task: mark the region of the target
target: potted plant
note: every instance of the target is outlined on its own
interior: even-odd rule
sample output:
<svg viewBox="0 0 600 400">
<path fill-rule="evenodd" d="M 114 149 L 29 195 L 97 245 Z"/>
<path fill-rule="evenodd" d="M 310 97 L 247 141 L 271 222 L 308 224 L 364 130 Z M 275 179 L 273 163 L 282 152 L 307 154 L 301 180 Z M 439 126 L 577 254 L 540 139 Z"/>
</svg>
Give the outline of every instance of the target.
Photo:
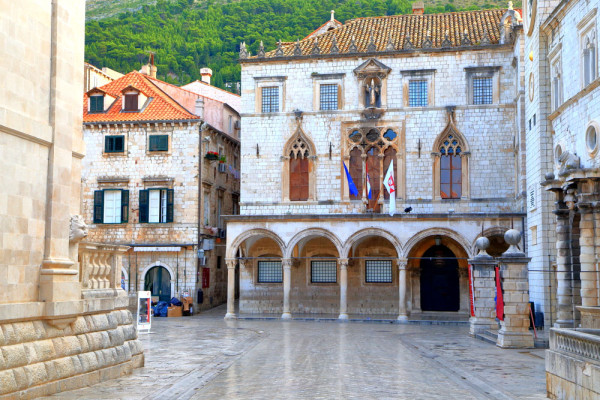
<svg viewBox="0 0 600 400">
<path fill-rule="evenodd" d="M 217 152 L 213 151 L 208 151 L 205 156 L 206 159 L 209 160 L 217 160 L 219 159 L 219 155 Z"/>
<path fill-rule="evenodd" d="M 224 164 L 226 161 L 226 157 L 227 156 L 224 155 L 220 156 L 219 161 L 219 163 Z"/>
</svg>

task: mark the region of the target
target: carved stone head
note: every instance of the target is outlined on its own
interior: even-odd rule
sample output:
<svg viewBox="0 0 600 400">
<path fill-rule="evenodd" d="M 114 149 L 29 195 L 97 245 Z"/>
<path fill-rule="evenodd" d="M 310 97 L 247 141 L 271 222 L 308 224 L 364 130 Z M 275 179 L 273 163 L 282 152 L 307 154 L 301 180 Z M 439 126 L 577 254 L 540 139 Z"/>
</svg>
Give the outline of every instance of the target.
<svg viewBox="0 0 600 400">
<path fill-rule="evenodd" d="M 72 244 L 80 241 L 88 235 L 88 231 L 87 226 L 84 221 L 81 215 L 72 215 L 70 221 L 70 227 L 69 240 Z"/>
</svg>

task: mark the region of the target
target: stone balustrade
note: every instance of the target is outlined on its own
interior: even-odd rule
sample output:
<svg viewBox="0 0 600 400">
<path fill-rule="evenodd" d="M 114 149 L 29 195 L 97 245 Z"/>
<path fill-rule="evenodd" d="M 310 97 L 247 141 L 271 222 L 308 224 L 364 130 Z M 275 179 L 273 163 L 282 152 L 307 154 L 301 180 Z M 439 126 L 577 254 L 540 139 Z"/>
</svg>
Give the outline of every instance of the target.
<svg viewBox="0 0 600 400">
<path fill-rule="evenodd" d="M 596 330 L 578 329 L 552 329 L 550 337 L 553 351 L 555 351 L 590 359 L 600 362 L 600 332 Z"/>
</svg>

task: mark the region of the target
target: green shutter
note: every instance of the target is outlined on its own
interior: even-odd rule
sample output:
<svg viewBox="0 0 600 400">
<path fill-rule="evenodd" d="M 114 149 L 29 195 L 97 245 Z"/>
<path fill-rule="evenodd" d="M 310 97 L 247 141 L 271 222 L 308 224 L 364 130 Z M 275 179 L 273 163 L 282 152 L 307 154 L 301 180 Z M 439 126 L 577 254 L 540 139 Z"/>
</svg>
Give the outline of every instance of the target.
<svg viewBox="0 0 600 400">
<path fill-rule="evenodd" d="M 123 223 L 127 223 L 128 221 L 129 198 L 129 190 L 122 190 L 121 193 L 121 222 Z"/>
<path fill-rule="evenodd" d="M 105 136 L 105 152 L 107 153 L 111 151 L 110 146 L 110 138 L 109 136 Z"/>
<path fill-rule="evenodd" d="M 160 136 L 158 141 L 159 149 L 159 150 L 164 151 L 168 151 L 168 135 L 164 135 Z"/>
<path fill-rule="evenodd" d="M 142 223 L 147 223 L 148 221 L 149 209 L 149 191 L 147 190 L 140 190 L 139 193 L 139 222 Z"/>
<path fill-rule="evenodd" d="M 166 222 L 173 222 L 174 210 L 174 190 L 172 189 L 167 189 L 167 211 Z"/>
<path fill-rule="evenodd" d="M 96 223 L 102 223 L 103 221 L 103 191 L 101 190 L 96 190 L 98 191 L 94 191 L 94 201 L 93 218 L 93 222 Z"/>
</svg>

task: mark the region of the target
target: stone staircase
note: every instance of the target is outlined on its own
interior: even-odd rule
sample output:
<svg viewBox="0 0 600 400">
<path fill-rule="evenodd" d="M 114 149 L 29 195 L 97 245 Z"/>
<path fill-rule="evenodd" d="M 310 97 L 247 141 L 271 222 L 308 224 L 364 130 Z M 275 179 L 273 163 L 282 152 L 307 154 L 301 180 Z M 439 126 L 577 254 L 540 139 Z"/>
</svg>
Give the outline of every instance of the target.
<svg viewBox="0 0 600 400">
<path fill-rule="evenodd" d="M 494 345 L 497 343 L 498 329 L 492 329 L 481 332 L 475 335 L 475 338 Z M 549 348 L 549 340 L 547 331 L 539 331 L 538 329 L 537 333 L 538 337 L 534 339 L 534 344 L 535 348 Z M 533 336 L 533 330 L 532 333 Z"/>
</svg>

